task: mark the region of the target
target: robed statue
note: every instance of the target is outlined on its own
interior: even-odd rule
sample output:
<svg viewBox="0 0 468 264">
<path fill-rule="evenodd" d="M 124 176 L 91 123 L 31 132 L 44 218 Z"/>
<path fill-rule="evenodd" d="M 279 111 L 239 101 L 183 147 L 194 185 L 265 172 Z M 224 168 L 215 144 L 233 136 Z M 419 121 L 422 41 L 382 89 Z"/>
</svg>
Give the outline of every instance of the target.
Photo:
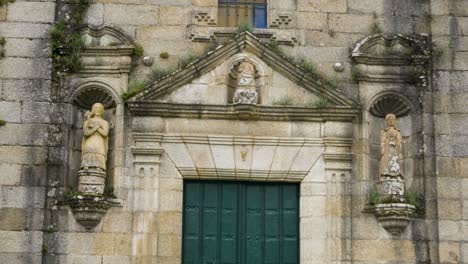
<svg viewBox="0 0 468 264">
<path fill-rule="evenodd" d="M 256 70 L 254 65 L 246 60 L 243 60 L 239 65 L 237 69 L 237 75 L 236 77 L 237 81 L 236 85 L 236 89 L 233 100 L 234 103 L 251 104 L 256 104 L 258 100 L 258 94 L 256 90 L 255 83 L 255 74 Z"/>
<path fill-rule="evenodd" d="M 390 113 L 385 116 L 387 127 L 381 131 L 381 150 L 380 173 L 381 177 L 403 178 L 402 163 L 403 159 L 402 154 L 402 137 L 399 129 L 396 128 L 396 115 Z"/>
<path fill-rule="evenodd" d="M 88 111 L 85 115 L 85 120 L 83 126 L 82 156 L 81 169 L 96 168 L 106 171 L 106 165 L 108 146 L 109 123 L 103 119 L 104 107 L 102 103 L 94 103 L 90 112 Z"/>
<path fill-rule="evenodd" d="M 104 107 L 102 103 L 94 103 L 91 110 L 84 114 L 85 119 L 83 125 L 82 153 L 80 170 L 78 172 L 78 180 L 79 178 L 78 190 L 83 193 L 103 194 L 106 175 L 106 166 L 108 147 L 109 123 L 103 119 Z"/>
</svg>

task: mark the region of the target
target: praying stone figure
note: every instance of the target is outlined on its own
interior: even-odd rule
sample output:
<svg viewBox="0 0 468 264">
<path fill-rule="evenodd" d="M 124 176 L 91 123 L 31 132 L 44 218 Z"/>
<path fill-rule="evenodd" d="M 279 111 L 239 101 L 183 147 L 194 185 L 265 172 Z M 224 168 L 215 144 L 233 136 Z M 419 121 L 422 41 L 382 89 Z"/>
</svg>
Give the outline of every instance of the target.
<svg viewBox="0 0 468 264">
<path fill-rule="evenodd" d="M 237 70 L 238 72 L 236 77 L 237 81 L 236 89 L 233 100 L 234 104 L 256 104 L 258 100 L 258 94 L 256 90 L 255 83 L 255 66 L 246 60 L 243 60 L 239 65 Z"/>
<path fill-rule="evenodd" d="M 403 161 L 402 153 L 402 137 L 399 129 L 395 128 L 396 122 L 396 117 L 393 113 L 388 113 L 385 118 L 388 127 L 381 131 L 381 152 L 380 171 L 380 175 L 384 177 L 389 177 L 402 178 L 402 159 Z"/>
<path fill-rule="evenodd" d="M 79 192 L 88 193 L 102 194 L 104 190 L 104 186 L 106 173 L 106 165 L 108 146 L 109 123 L 103 119 L 104 107 L 102 103 L 94 103 L 90 112 L 86 112 L 83 127 L 82 156 L 80 169 L 78 173 L 79 179 Z"/>
<path fill-rule="evenodd" d="M 379 184 L 380 193 L 384 198 L 399 199 L 404 195 L 405 185 L 403 180 L 402 163 L 403 158 L 402 155 L 402 137 L 400 132 L 396 127 L 396 115 L 390 113 L 385 116 L 387 127 L 381 131 L 381 149 L 380 172 L 380 179 Z"/>
</svg>

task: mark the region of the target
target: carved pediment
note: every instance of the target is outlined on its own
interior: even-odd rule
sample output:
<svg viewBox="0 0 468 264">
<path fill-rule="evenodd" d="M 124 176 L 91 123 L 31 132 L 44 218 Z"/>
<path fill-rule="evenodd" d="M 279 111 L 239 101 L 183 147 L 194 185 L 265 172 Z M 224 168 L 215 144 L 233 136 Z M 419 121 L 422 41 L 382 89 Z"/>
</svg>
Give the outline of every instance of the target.
<svg viewBox="0 0 468 264">
<path fill-rule="evenodd" d="M 427 40 L 424 36 L 416 37 L 412 37 L 400 35 L 381 35 L 377 34 L 368 37 L 357 43 L 352 53 L 352 57 L 357 63 L 385 65 L 407 65 L 412 63 L 412 61 L 419 59 L 425 59 L 429 54 L 429 50 L 427 47 Z"/>
<path fill-rule="evenodd" d="M 109 46 L 107 47 L 124 46 L 133 46 L 134 44 L 133 40 L 125 33 L 117 28 L 108 26 L 98 27 L 87 26 L 82 29 L 81 34 L 82 34 L 82 38 L 86 47 L 102 47 Z"/>
<path fill-rule="evenodd" d="M 258 116 L 276 109 L 278 113 L 298 112 L 297 109 L 312 109 L 316 112 L 325 109 L 349 109 L 353 111 L 357 109 L 355 103 L 339 92 L 324 79 L 317 75 L 312 75 L 305 69 L 269 48 L 253 35 L 245 31 L 232 40 L 216 48 L 190 64 L 150 84 L 128 101 L 128 105 L 133 112 L 139 114 L 151 114 L 164 115 L 161 111 L 162 107 L 173 114 L 176 108 L 183 112 L 185 105 L 191 105 L 192 109 L 197 108 L 199 113 L 211 114 L 216 115 L 224 111 L 233 112 L 231 116 L 235 116 L 238 111 L 254 111 Z M 309 111 L 305 110 L 303 115 L 307 116 Z"/>
</svg>

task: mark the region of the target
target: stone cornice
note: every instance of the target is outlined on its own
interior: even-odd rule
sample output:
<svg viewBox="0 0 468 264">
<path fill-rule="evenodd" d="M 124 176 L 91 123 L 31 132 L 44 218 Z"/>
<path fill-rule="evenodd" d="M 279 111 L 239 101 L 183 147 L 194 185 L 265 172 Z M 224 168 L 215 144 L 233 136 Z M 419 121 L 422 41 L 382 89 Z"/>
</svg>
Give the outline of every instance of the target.
<svg viewBox="0 0 468 264">
<path fill-rule="evenodd" d="M 360 81 L 389 82 L 419 82 L 424 83 L 426 68 L 429 61 L 431 49 L 427 36 L 421 35 L 383 35 L 378 34 L 369 36 L 357 43 L 352 53 L 352 58 L 356 65 L 353 70 L 355 74 L 355 78 Z"/>
<path fill-rule="evenodd" d="M 288 137 L 284 138 L 278 137 L 270 137 L 248 136 L 235 136 L 213 135 L 196 135 L 186 134 L 188 135 L 180 134 L 159 134 L 161 137 L 161 143 L 173 143 L 196 144 L 225 145 L 248 145 L 271 146 L 323 146 L 324 143 L 322 139 L 318 138 L 296 138 Z M 343 142 L 347 142 L 345 139 Z"/>
<path fill-rule="evenodd" d="M 359 108 L 349 107 L 340 107 L 320 108 L 281 106 L 249 105 L 209 105 L 163 103 L 155 101 L 133 101 L 128 103 L 129 109 L 134 115 L 145 116 L 156 116 L 174 118 L 191 118 L 214 119 L 258 120 L 267 121 L 310 121 L 314 122 L 327 121 L 342 121 L 349 122 L 359 116 L 360 112 Z"/>
</svg>

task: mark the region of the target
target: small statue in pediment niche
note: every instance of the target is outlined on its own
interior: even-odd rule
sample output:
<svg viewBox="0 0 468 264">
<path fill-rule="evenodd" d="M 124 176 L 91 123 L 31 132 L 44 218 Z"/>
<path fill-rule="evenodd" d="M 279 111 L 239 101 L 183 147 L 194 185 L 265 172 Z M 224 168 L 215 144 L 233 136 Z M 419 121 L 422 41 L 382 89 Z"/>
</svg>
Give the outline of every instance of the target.
<svg viewBox="0 0 468 264">
<path fill-rule="evenodd" d="M 93 104 L 91 112 L 86 112 L 83 127 L 82 156 L 81 169 L 98 168 L 106 172 L 106 165 L 108 145 L 108 141 L 109 125 L 107 121 L 102 118 L 104 111 L 104 106 L 100 103 Z"/>
<path fill-rule="evenodd" d="M 239 66 L 238 69 L 238 77 L 237 75 L 238 83 L 238 87 L 253 88 L 255 87 L 255 66 L 250 63 L 246 61 L 242 61 Z"/>
<path fill-rule="evenodd" d="M 403 158 L 402 155 L 402 137 L 399 129 L 395 128 L 397 120 L 395 114 L 390 113 L 385 116 L 387 127 L 381 131 L 381 150 L 380 173 L 381 177 L 399 178 L 403 178 L 402 163 Z"/>
<path fill-rule="evenodd" d="M 243 60 L 239 65 L 237 69 L 237 77 L 236 75 L 237 80 L 236 89 L 234 95 L 233 102 L 239 104 L 256 104 L 258 100 L 258 94 L 256 90 L 255 81 L 255 77 L 256 71 L 254 65 L 246 60 Z"/>
</svg>

